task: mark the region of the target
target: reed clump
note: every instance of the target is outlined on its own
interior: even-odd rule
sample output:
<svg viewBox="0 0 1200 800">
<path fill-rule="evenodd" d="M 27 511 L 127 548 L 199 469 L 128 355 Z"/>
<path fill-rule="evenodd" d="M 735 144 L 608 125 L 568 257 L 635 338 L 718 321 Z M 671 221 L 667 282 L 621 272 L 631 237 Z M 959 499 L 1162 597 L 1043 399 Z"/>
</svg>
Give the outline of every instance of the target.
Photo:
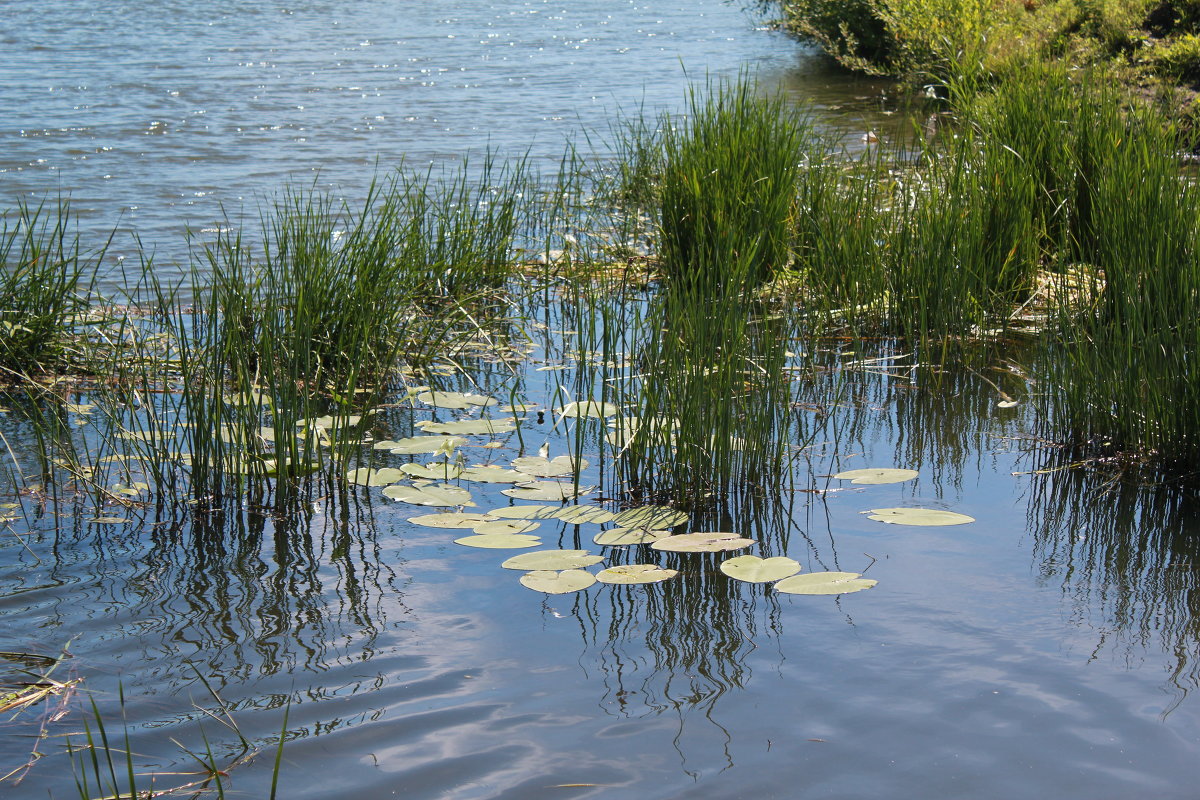
<svg viewBox="0 0 1200 800">
<path fill-rule="evenodd" d="M 78 335 L 91 309 L 92 291 L 97 269 L 103 258 L 107 243 L 92 251 L 85 251 L 72 227 L 70 204 L 65 199 L 55 203 L 19 204 L 15 212 L 4 216 L 0 229 L 0 382 L 25 376 L 68 369 L 79 362 Z"/>
</svg>

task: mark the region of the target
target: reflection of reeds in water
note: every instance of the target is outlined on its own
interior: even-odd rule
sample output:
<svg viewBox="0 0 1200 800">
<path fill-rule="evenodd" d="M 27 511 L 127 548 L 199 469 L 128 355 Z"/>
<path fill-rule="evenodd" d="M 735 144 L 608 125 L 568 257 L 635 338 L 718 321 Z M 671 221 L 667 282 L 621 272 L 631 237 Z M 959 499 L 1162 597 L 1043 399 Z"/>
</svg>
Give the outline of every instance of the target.
<svg viewBox="0 0 1200 800">
<path fill-rule="evenodd" d="M 731 737 L 721 723 L 720 704 L 723 698 L 745 687 L 753 674 L 748 660 L 767 628 L 777 635 L 783 624 L 776 598 L 764 587 L 731 580 L 716 568 L 725 555 L 659 553 L 642 545 L 610 551 L 610 563 L 657 563 L 680 572 L 677 577 L 653 586 L 609 587 L 611 591 L 591 592 L 576 599 L 574 613 L 580 623 L 585 655 L 595 659 L 605 691 L 598 701 L 605 713 L 623 717 L 674 715 L 680 720 L 674 744 L 689 771 L 699 772 L 712 765 L 728 763 Z M 796 531 L 788 502 L 752 500 L 729 513 L 703 518 L 703 527 L 739 531 L 761 543 L 756 552 L 766 556 L 786 554 L 803 559 L 811 547 L 805 538 L 802 552 L 789 549 Z M 724 743 L 725 753 L 715 761 L 707 750 L 698 753 L 707 731 Z"/>
<path fill-rule="evenodd" d="M 1196 528 L 1196 499 L 1191 487 L 1140 485 L 1128 476 L 1111 480 L 1094 472 L 1066 467 L 1060 453 L 1046 457 L 1040 467 L 1057 470 L 1035 478 L 1027 513 L 1027 525 L 1035 536 L 1034 563 L 1044 581 L 1059 580 L 1073 618 L 1097 631 L 1096 651 L 1107 649 L 1136 654 L 1156 640 L 1169 664 L 1168 682 L 1176 697 L 1163 713 L 1173 711 L 1200 683 L 1200 578 L 1200 542 Z"/>
</svg>

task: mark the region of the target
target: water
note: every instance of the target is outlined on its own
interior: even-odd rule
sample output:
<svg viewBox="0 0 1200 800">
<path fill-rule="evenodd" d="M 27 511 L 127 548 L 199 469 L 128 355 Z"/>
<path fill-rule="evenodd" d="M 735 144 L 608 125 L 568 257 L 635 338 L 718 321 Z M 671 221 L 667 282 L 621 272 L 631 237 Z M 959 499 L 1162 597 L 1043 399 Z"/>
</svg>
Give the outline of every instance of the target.
<svg viewBox="0 0 1200 800">
<path fill-rule="evenodd" d="M 19 498 L 22 513 L 0 532 L 0 650 L 74 654 L 54 677 L 81 679 L 115 733 L 121 730 L 120 688 L 138 768 L 190 772 L 196 764 L 169 739 L 203 750 L 204 733 L 222 766 L 246 753 L 232 730 L 198 710 L 221 706 L 260 757 L 227 770 L 239 796 L 267 797 L 272 745 L 288 713 L 282 797 L 555 798 L 1192 797 L 1198 773 L 1196 508 L 1190 496 L 1116 483 L 1077 469 L 1035 474 L 1055 461 L 1024 436 L 1037 424 L 1027 404 L 1001 410 L 989 376 L 857 369 L 795 386 L 813 444 L 798 456 L 794 492 L 726 522 L 760 541 L 759 554 L 792 556 L 808 570 L 864 570 L 879 586 L 845 597 L 790 597 L 723 579 L 712 556 L 664 556 L 682 575 L 657 587 L 594 587 L 579 595 L 549 597 L 521 588 L 500 553 L 454 546 L 458 534 L 407 523 L 419 510 L 364 489 L 347 508 L 324 496 L 295 518 L 251 513 L 186 526 L 148 506 L 121 523 L 97 522 L 86 502 L 34 492 Z M 852 107 L 825 118 L 851 132 L 872 123 L 870 90 L 836 81 L 792 42 L 751 28 L 737 9 L 717 3 L 491 5 L 470 15 L 440 2 L 277 5 L 125 3 L 81 13 L 73 3 L 7 3 L 3 45 L 0 185 L 9 197 L 69 190 L 93 233 L 117 224 L 140 233 L 165 261 L 186 259 L 182 233 L 290 179 L 314 180 L 354 195 L 376 167 L 454 159 L 485 144 L 552 162 L 569 132 L 606 125 L 614 108 L 638 101 L 676 107 L 683 93 L 682 69 L 728 76 L 747 66 L 825 104 Z M 561 404 L 556 385 L 572 386 L 572 371 L 536 371 L 561 362 L 564 334 L 542 333 L 518 390 L 539 409 Z M 36 745 L 46 756 L 4 797 L 77 797 L 58 737 Z M 907 528 L 868 521 L 862 510 L 914 504 L 966 513 L 978 522 L 955 528 Z M 522 434 L 466 448 L 470 460 L 500 463 L 549 441 L 557 455 L 566 444 L 531 414 Z M 2 725 L 0 773 L 21 764 L 35 745 L 41 707 Z M 824 477 L 834 470 L 872 465 L 914 467 L 921 475 L 912 483 L 858 488 Z M 545 522 L 539 532 L 547 546 L 587 547 L 599 526 Z M 394 409 L 380 416 L 375 436 L 395 438 L 442 411 Z M 37 447 L 13 413 L 0 413 L 0 432 L 18 460 Z M 479 388 L 508 398 L 504 368 L 471 364 Z M 471 486 L 481 509 L 508 504 L 497 486 Z M 81 741 L 78 714 L 47 727 Z M 819 353 L 825 365 L 868 357 Z M 160 776 L 159 788 L 190 779 Z"/>
<path fill-rule="evenodd" d="M 286 181 L 326 188 L 352 199 L 362 198 L 372 177 L 405 164 L 419 169 L 491 150 L 507 156 L 527 154 L 537 166 L 556 167 L 566 140 L 605 134 L 618 112 L 680 107 L 688 78 L 732 76 L 745 69 L 820 104 L 845 106 L 836 115 L 849 131 L 864 129 L 881 106 L 878 86 L 840 76 L 784 36 L 754 29 L 754 20 L 736 7 L 714 0 L 698 4 L 674 1 L 471 3 L 368 0 L 354 3 L 124 2 L 84 7 L 68 0 L 34 3 L 9 0 L 0 5 L 7 20 L 0 43 L 8 56 L 0 67 L 0 194 L 5 206 L 58 193 L 69 196 L 81 217 L 85 242 L 97 242 L 116 227 L 115 254 L 133 257 L 135 232 L 165 270 L 188 259 L 185 235 L 249 217 Z"/>
</svg>

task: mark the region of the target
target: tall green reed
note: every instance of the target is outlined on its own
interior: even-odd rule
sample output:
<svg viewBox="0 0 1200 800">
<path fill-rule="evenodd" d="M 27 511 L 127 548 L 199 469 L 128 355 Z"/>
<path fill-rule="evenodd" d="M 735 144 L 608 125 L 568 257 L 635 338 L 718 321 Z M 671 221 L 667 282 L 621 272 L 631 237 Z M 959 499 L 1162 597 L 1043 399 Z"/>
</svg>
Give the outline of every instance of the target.
<svg viewBox="0 0 1200 800">
<path fill-rule="evenodd" d="M 80 329 L 88 312 L 95 275 L 109 243 L 104 241 L 94 250 L 85 250 L 72 226 L 69 200 L 60 200 L 52 205 L 45 201 L 35 206 L 22 202 L 11 215 L 5 215 L 0 230 L 0 381 L 40 372 L 60 371 L 79 359 L 78 344 Z"/>
</svg>

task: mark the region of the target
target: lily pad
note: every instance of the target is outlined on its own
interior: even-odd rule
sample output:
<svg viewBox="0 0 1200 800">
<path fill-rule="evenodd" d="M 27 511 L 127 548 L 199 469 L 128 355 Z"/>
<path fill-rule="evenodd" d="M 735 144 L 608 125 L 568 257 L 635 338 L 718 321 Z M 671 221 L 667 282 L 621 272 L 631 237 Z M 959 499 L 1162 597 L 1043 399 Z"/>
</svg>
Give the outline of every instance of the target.
<svg viewBox="0 0 1200 800">
<path fill-rule="evenodd" d="M 521 554 L 508 559 L 501 564 L 502 568 L 518 570 L 558 570 L 575 569 L 590 566 L 603 560 L 603 556 L 590 554 L 582 550 L 542 550 L 529 553 Z"/>
<path fill-rule="evenodd" d="M 612 567 L 602 570 L 595 576 L 598 582 L 609 584 L 645 584 L 661 582 L 673 577 L 679 573 L 675 570 L 662 568 L 656 565 L 644 564 L 634 564 Z"/>
<path fill-rule="evenodd" d="M 484 407 L 497 405 L 498 401 L 493 398 L 478 394 L 440 391 L 428 391 L 416 395 L 416 399 L 426 404 L 445 409 L 465 409 L 471 407 Z"/>
<path fill-rule="evenodd" d="M 549 459 L 542 457 L 520 457 L 513 460 L 512 465 L 516 470 L 529 476 L 546 478 L 553 477 L 560 477 L 574 474 L 576 463 L 578 463 L 578 469 L 583 471 L 588 465 L 588 461 L 581 459 L 577 462 L 570 457 L 565 455 Z"/>
<path fill-rule="evenodd" d="M 540 528 L 540 523 L 521 520 L 494 520 L 490 519 L 473 527 L 473 531 L 477 534 L 485 535 L 496 534 L 524 534 L 529 533 Z"/>
<path fill-rule="evenodd" d="M 385 486 L 403 481 L 407 476 L 401 470 L 392 468 L 374 469 L 360 468 L 348 472 L 346 476 L 348 482 L 354 485 L 367 486 Z"/>
<path fill-rule="evenodd" d="M 417 422 L 416 425 L 425 431 L 432 434 L 460 435 L 479 435 L 509 432 L 516 429 L 514 418 L 503 418 L 499 419 L 490 419 L 468 420 L 442 423 L 425 420 Z"/>
<path fill-rule="evenodd" d="M 791 594 L 820 595 L 832 595 L 856 592 L 873 587 L 878 583 L 874 580 L 861 578 L 859 573 L 839 572 L 823 572 L 792 576 L 774 584 L 774 589 L 780 592 Z"/>
<path fill-rule="evenodd" d="M 582 402 L 572 402 L 555 411 L 563 417 L 568 418 L 601 418 L 614 416 L 618 414 L 620 410 L 619 406 L 611 403 L 590 400 Z"/>
<path fill-rule="evenodd" d="M 315 418 L 299 420 L 297 423 L 298 426 L 317 429 L 330 430 L 336 429 L 343 430 L 359 424 L 363 418 L 362 415 L 332 416 L 327 415 Z"/>
<path fill-rule="evenodd" d="M 539 519 L 553 519 L 559 508 L 541 505 L 516 505 L 489 510 L 487 514 L 492 517 L 504 519 L 522 519 L 526 520 Z"/>
<path fill-rule="evenodd" d="M 458 477 L 464 480 L 486 483 L 515 483 L 528 481 L 531 476 L 529 474 L 494 466 L 483 466 L 481 467 L 470 467 L 462 469 Z"/>
<path fill-rule="evenodd" d="M 687 514 L 665 506 L 643 506 L 618 513 L 613 519 L 613 523 L 621 527 L 632 528 L 657 529 L 670 528 L 683 523 L 688 519 Z"/>
<path fill-rule="evenodd" d="M 774 557 L 765 559 L 752 555 L 744 555 L 723 561 L 719 567 L 722 572 L 733 579 L 753 583 L 762 583 L 780 580 L 796 574 L 801 571 L 801 565 L 795 560 L 785 557 Z"/>
<path fill-rule="evenodd" d="M 867 514 L 869 519 L 886 523 L 916 526 L 949 526 L 969 523 L 975 521 L 973 517 L 948 511 L 917 508 L 884 508 L 861 512 Z"/>
<path fill-rule="evenodd" d="M 448 485 L 422 487 L 402 485 L 387 486 L 383 491 L 384 496 L 403 502 L 417 505 L 450 507 L 461 506 L 476 506 L 467 490 Z"/>
<path fill-rule="evenodd" d="M 462 512 L 443 512 L 445 513 L 428 514 L 409 518 L 407 522 L 428 527 L 450 529 L 466 528 L 472 529 L 489 522 L 496 521 L 493 516 L 486 514 Z"/>
<path fill-rule="evenodd" d="M 592 539 L 594 543 L 603 546 L 622 546 L 640 544 L 646 544 L 670 536 L 670 532 L 665 530 L 648 530 L 637 528 L 612 528 L 601 532 Z"/>
<path fill-rule="evenodd" d="M 519 579 L 521 584 L 533 590 L 549 594 L 562 594 L 580 591 L 593 585 L 596 581 L 596 577 L 586 571 L 575 569 L 561 571 L 540 570 L 528 572 Z"/>
<path fill-rule="evenodd" d="M 395 454 L 430 454 L 440 452 L 448 452 L 467 443 L 467 440 L 459 437 L 449 437 L 448 436 L 418 436 L 405 438 L 398 440 L 387 440 L 375 442 L 373 448 L 380 450 L 387 450 Z"/>
<path fill-rule="evenodd" d="M 612 512 L 593 506 L 570 505 L 555 510 L 553 517 L 571 524 L 582 524 L 586 523 L 603 524 L 611 521 L 615 516 Z"/>
<path fill-rule="evenodd" d="M 502 490 L 501 494 L 520 500 L 534 500 L 564 502 L 591 491 L 592 487 L 576 487 L 572 484 L 549 481 L 536 481 L 525 484 L 521 484 L 514 488 Z"/>
<path fill-rule="evenodd" d="M 912 469 L 889 468 L 865 468 L 840 472 L 834 475 L 835 479 L 849 480 L 856 485 L 879 485 L 904 482 L 916 478 L 920 473 Z"/>
<path fill-rule="evenodd" d="M 651 543 L 651 547 L 658 550 L 676 552 L 718 552 L 742 549 L 754 545 L 755 541 L 730 532 L 704 532 L 665 537 Z"/>
<path fill-rule="evenodd" d="M 539 546 L 543 541 L 537 536 L 525 534 L 501 533 L 481 534 L 464 537 L 454 540 L 456 544 L 472 547 L 488 549 L 520 549 Z"/>
<path fill-rule="evenodd" d="M 432 480 L 451 480 L 460 476 L 461 469 L 458 465 L 447 462 L 440 462 L 426 465 L 411 463 L 401 466 L 400 470 L 405 474 L 413 477 Z"/>
</svg>

